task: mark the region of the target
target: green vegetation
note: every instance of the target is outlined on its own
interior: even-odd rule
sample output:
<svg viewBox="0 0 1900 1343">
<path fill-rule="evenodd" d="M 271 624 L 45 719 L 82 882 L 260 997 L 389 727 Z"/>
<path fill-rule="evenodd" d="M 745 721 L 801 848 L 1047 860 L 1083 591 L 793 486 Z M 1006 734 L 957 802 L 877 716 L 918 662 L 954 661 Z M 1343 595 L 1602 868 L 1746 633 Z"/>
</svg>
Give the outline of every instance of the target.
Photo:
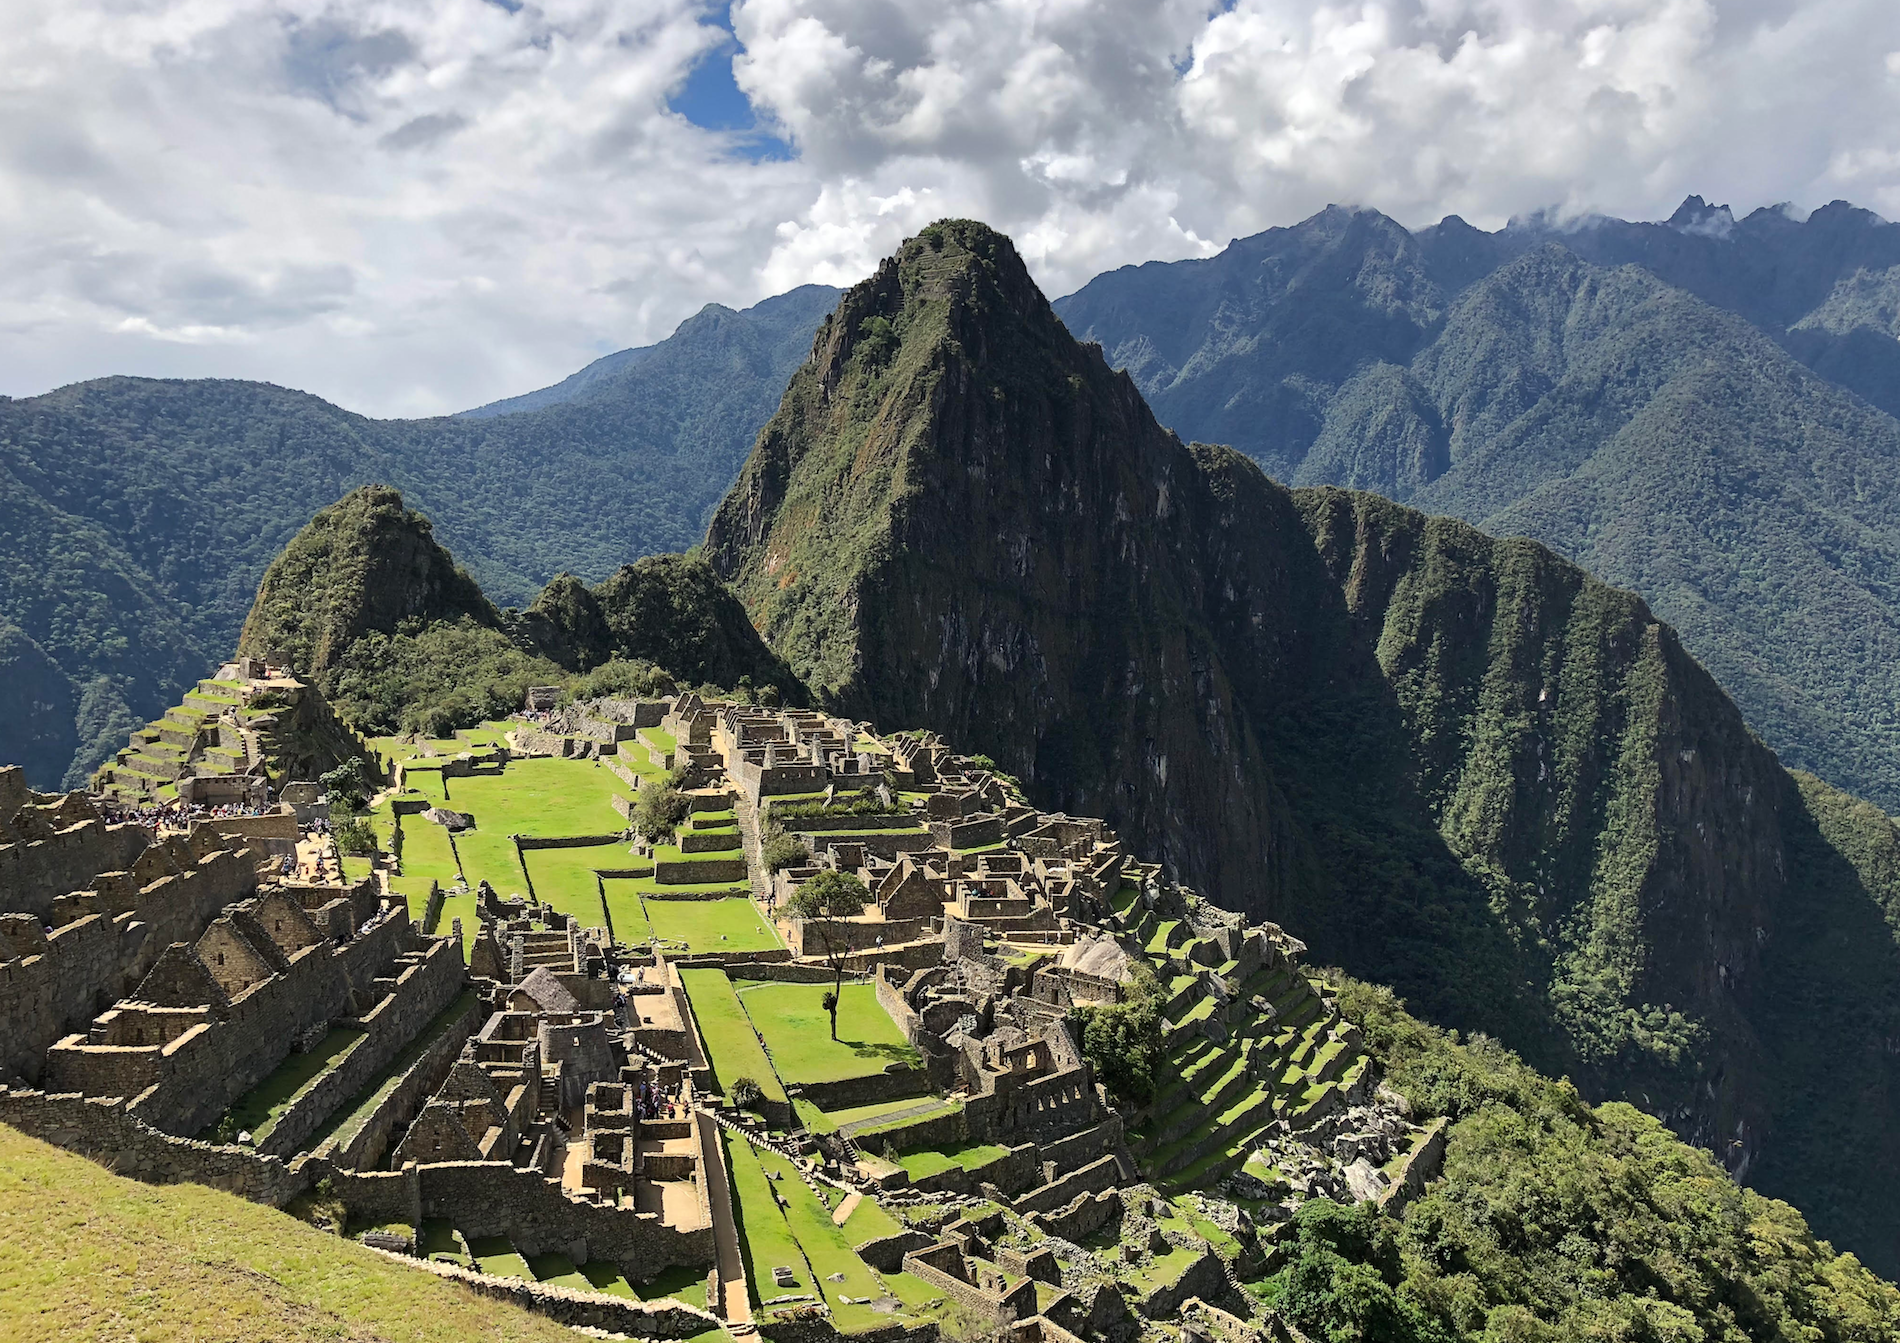
<svg viewBox="0 0 1900 1343">
<path fill-rule="evenodd" d="M 958 1167 L 968 1170 L 974 1170 L 1007 1154 L 1008 1148 L 993 1144 L 975 1144 L 946 1149 L 923 1149 L 900 1154 L 899 1162 L 913 1179 L 921 1179 Z"/>
<path fill-rule="evenodd" d="M 822 1001 L 831 991 L 820 985 L 773 982 L 742 984 L 737 988 L 742 1005 L 764 1041 L 779 1075 L 790 1084 L 833 1081 L 881 1072 L 892 1062 L 921 1068 L 922 1060 L 877 999 L 873 985 L 856 983 L 842 986 L 834 1018 Z M 836 1035 L 822 1029 L 831 1016 Z"/>
<path fill-rule="evenodd" d="M 784 1103 L 785 1091 L 764 1052 L 750 1020 L 725 972 L 717 969 L 684 969 L 679 972 L 715 1078 L 722 1089 L 727 1089 L 743 1076 L 753 1080 L 766 1100 Z"/>
<path fill-rule="evenodd" d="M 1394 1224 L 1363 1209 L 1343 1210 L 1318 1199 L 1301 1210 L 1292 1261 L 1265 1290 L 1294 1321 L 1317 1337 L 1345 1341 L 1485 1340 L 1818 1338 L 1873 1343 L 1900 1330 L 1900 1292 L 1814 1237 L 1796 1209 L 1735 1185 L 1711 1159 L 1626 1103 L 1585 1107 L 1571 1085 L 1542 1078 L 1493 1041 L 1479 1037 L 1466 1047 L 1406 1014 L 1388 990 L 1345 980 L 1340 1000 L 1421 1120 L 1444 1115 L 1451 1123 L 1443 1177 Z"/>
<path fill-rule="evenodd" d="M 1118 1101 L 1132 1105 L 1144 1104 L 1153 1094 L 1164 1046 L 1161 995 L 1152 973 L 1138 973 L 1133 997 L 1119 1004 L 1072 1009 L 1071 1021 L 1079 1030 L 1084 1056 L 1094 1069 L 1097 1077 Z"/>
<path fill-rule="evenodd" d="M 452 779 L 453 808 L 474 815 L 479 831 L 498 836 L 517 834 L 539 837 L 558 837 L 591 834 L 618 835 L 627 824 L 609 800 L 621 788 L 620 781 L 596 761 L 541 757 L 510 760 L 504 772 Z"/>
<path fill-rule="evenodd" d="M 403 1266 L 272 1209 L 197 1185 L 151 1186 L 113 1175 L 86 1159 L 63 1152 L 0 1125 L 0 1282 L 0 1336 L 26 1343 L 65 1339 L 189 1339 L 206 1343 L 246 1343 L 265 1338 L 293 1343 L 331 1343 L 340 1337 L 385 1339 L 392 1343 L 434 1343 L 447 1337 L 479 1343 L 559 1343 L 574 1336 L 560 1325 Z"/>
<path fill-rule="evenodd" d="M 233 1142 L 242 1133 L 249 1133 L 253 1144 L 261 1141 L 296 1100 L 339 1063 L 368 1036 L 361 1029 L 334 1027 L 311 1050 L 290 1055 L 260 1083 L 231 1106 L 205 1136 L 218 1141 Z"/>
<path fill-rule="evenodd" d="M 660 892 L 675 888 L 652 888 L 645 894 L 644 909 L 654 936 L 684 943 L 689 950 L 742 952 L 774 950 L 784 945 L 773 927 L 749 897 L 740 894 L 717 900 L 666 899 Z"/>
<path fill-rule="evenodd" d="M 684 768 L 677 767 L 660 782 L 644 784 L 637 792 L 632 820 L 634 828 L 651 842 L 658 843 L 671 839 L 690 813 L 691 801 L 677 786 L 684 775 Z"/>
<path fill-rule="evenodd" d="M 835 291 L 809 285 L 740 313 L 714 307 L 685 322 L 666 342 L 532 396 L 530 410 L 413 421 L 369 421 L 306 394 L 258 383 L 107 378 L 0 405 L 0 552 L 11 561 L 0 576 L 0 699 L 0 737 L 0 761 L 26 760 L 35 787 L 76 786 L 127 737 L 231 651 L 265 567 L 310 518 L 313 500 L 330 500 L 379 479 L 404 491 L 498 601 L 522 605 L 564 568 L 601 580 L 630 557 L 691 547 L 796 366 L 809 354 L 812 330 L 835 300 Z"/>
<path fill-rule="evenodd" d="M 1047 308 L 1009 241 L 970 221 L 950 221 L 901 247 L 887 272 L 847 293 L 709 529 L 706 552 L 801 678 L 857 718 L 924 726 L 1032 781 L 1043 806 L 1092 797 L 1220 907 L 1272 911 L 1326 962 L 1392 987 L 1433 1021 L 1494 1035 L 1595 1098 L 1631 1097 L 1692 1133 L 1751 1136 L 1723 1154 L 1776 1192 L 1827 1189 L 1816 1225 L 1883 1268 L 1900 1269 L 1900 1110 L 1895 1107 L 1893 928 L 1873 933 L 1881 878 L 1852 871 L 1734 706 L 1639 597 L 1609 588 L 1530 540 L 1496 538 L 1365 494 L 1281 488 L 1238 451 L 1174 440 Z M 1731 502 L 1778 498 L 1809 472 L 1799 436 L 1770 452 L 1745 425 L 1716 414 L 1676 445 L 1652 437 L 1696 389 L 1773 371 L 1757 341 L 1735 373 L 1645 326 L 1654 361 L 1602 334 L 1635 311 L 1662 313 L 1676 297 L 1628 305 L 1636 280 L 1580 273 L 1559 258 L 1534 261 L 1455 319 L 1424 289 L 1374 285 L 1371 303 L 1421 303 L 1478 340 L 1520 392 L 1458 391 L 1463 357 L 1411 376 L 1448 393 L 1468 479 L 1564 498 L 1536 463 L 1571 430 L 1601 432 L 1587 477 L 1613 506 L 1575 516 L 1647 524 L 1660 515 L 1685 535 L 1755 538 L 1718 547 L 1764 592 L 1785 594 L 1772 509 L 1704 528 L 1644 471 L 1703 463 Z M 1847 443 L 1868 412 L 1808 396 L 1789 427 L 1818 416 L 1815 510 L 1833 518 L 1823 552 L 1855 555 L 1845 579 L 1881 572 L 1900 431 Z M 1031 658 L 1007 676 L 973 674 L 986 650 L 946 613 L 1006 603 Z M 1341 238 L 1401 267 L 1423 263 L 1384 222 L 1339 213 L 1299 246 Z M 1312 427 L 1306 382 L 1231 401 L 1249 426 Z M 1106 667 L 1124 688 L 1169 685 L 1181 666 L 1197 667 L 1197 696 L 1131 693 L 1129 714 L 1100 713 Z M 1863 934 L 1851 957 L 1833 956 L 1822 903 Z M 1303 303 L 1275 307 L 1301 353 L 1315 352 Z M 889 320 L 895 351 L 860 349 L 871 316 Z M 1427 315 L 1395 365 L 1427 345 L 1442 318 Z M 1808 1006 L 1797 1016 L 1754 988 L 1770 981 Z M 1546 262 L 1572 289 L 1522 288 Z M 1490 453 L 1481 439 L 1512 426 L 1516 455 Z M 1075 507 L 1052 514 L 1034 501 L 1081 489 Z M 1638 534 L 1625 559 L 1673 553 Z M 1125 493 L 1165 468 L 1168 493 Z M 1841 665 L 1860 667 L 1884 642 L 1876 635 Z M 1727 984 L 1709 968 L 1709 946 L 1726 948 Z M 1762 483 L 1728 477 L 1731 455 Z M 1841 620 L 1862 606 L 1836 589 Z M 1821 1054 L 1843 1069 L 1828 1091 Z M 1749 642 L 1777 645 L 1770 621 Z"/>
</svg>

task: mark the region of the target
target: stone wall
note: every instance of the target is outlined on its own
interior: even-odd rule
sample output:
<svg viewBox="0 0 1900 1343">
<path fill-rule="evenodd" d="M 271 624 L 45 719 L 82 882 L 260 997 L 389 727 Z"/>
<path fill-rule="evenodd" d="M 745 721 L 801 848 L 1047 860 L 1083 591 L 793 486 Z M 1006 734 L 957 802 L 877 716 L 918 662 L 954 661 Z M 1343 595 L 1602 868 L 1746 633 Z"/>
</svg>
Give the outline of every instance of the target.
<svg viewBox="0 0 1900 1343">
<path fill-rule="evenodd" d="M 1219 1295 L 1229 1287 L 1224 1266 L 1216 1253 L 1210 1247 L 1172 1283 L 1159 1287 L 1136 1303 L 1137 1310 L 1150 1319 L 1162 1320 L 1177 1317 L 1182 1304 L 1191 1297 L 1205 1298 Z"/>
<path fill-rule="evenodd" d="M 879 937 L 887 947 L 912 942 L 928 935 L 936 920 L 930 916 L 906 920 L 872 921 L 843 919 L 797 920 L 792 921 L 790 942 L 794 951 L 801 956 L 829 954 L 827 947 L 844 947 L 853 952 L 877 948 Z"/>
<path fill-rule="evenodd" d="M 1063 1174 L 1093 1162 L 1106 1154 L 1117 1152 L 1124 1144 L 1123 1119 L 1119 1113 L 1111 1112 L 1101 1123 L 1065 1138 L 1041 1146 L 1041 1160 L 1053 1164 L 1057 1174 Z"/>
<path fill-rule="evenodd" d="M 558 1181 L 499 1162 L 447 1162 L 421 1166 L 422 1215 L 447 1219 L 467 1236 L 506 1235 L 522 1254 L 562 1252 L 575 1262 L 610 1259 L 636 1280 L 644 1280 L 669 1267 L 710 1268 L 715 1256 L 711 1226 L 682 1230 L 663 1224 L 659 1216 L 568 1197 Z"/>
<path fill-rule="evenodd" d="M 654 879 L 657 885 L 681 885 L 720 882 L 742 883 L 749 881 L 749 869 L 745 859 L 740 857 L 729 859 L 659 860 L 654 863 Z"/>
<path fill-rule="evenodd" d="M 83 1037 L 57 1045 L 48 1055 L 48 1077 L 63 1089 L 77 1089 L 92 1095 L 136 1096 L 131 1108 L 137 1117 L 166 1133 L 193 1134 L 215 1121 L 232 1103 L 268 1075 L 289 1053 L 297 1038 L 344 1015 L 354 987 L 368 993 L 375 980 L 384 975 L 411 933 L 405 910 L 396 905 L 389 916 L 340 948 L 324 942 L 302 948 L 291 957 L 287 968 L 237 994 L 223 1017 L 196 1027 L 163 1046 L 145 1048 L 89 1045 Z"/>
<path fill-rule="evenodd" d="M 271 1206 L 280 1208 L 315 1181 L 308 1171 L 236 1146 L 220 1146 L 164 1134 L 132 1117 L 118 1100 L 37 1091 L 0 1089 L 0 1121 L 39 1139 L 88 1157 L 118 1174 L 154 1183 L 195 1182 Z"/>
<path fill-rule="evenodd" d="M 875 1238 L 854 1247 L 855 1251 L 863 1261 L 881 1273 L 895 1273 L 901 1271 L 903 1257 L 910 1252 L 928 1247 L 935 1242 L 931 1236 L 919 1230 L 907 1229 L 889 1236 Z"/>
<path fill-rule="evenodd" d="M 456 1265 L 365 1247 L 386 1257 L 461 1284 L 486 1297 L 507 1302 L 573 1328 L 588 1328 L 640 1338 L 682 1339 L 722 1328 L 722 1322 L 711 1314 L 669 1299 L 646 1303 L 601 1293 L 583 1292 L 547 1284 L 489 1276 Z"/>
<path fill-rule="evenodd" d="M 826 1111 L 831 1111 L 873 1104 L 885 1101 L 928 1095 L 930 1089 L 926 1075 L 921 1069 L 894 1063 L 886 1066 L 883 1072 L 860 1077 L 823 1082 L 806 1082 L 793 1089 L 795 1093 Z"/>
<path fill-rule="evenodd" d="M 455 1020 L 402 1075 L 396 1086 L 382 1099 L 360 1128 L 343 1143 L 320 1147 L 317 1153 L 345 1169 L 368 1169 L 381 1161 L 397 1128 L 410 1123 L 443 1082 L 468 1039 L 480 1028 L 488 1013 L 481 1001 L 470 999 Z"/>
<path fill-rule="evenodd" d="M 150 843 L 151 833 L 135 824 L 110 824 L 97 820 L 83 820 L 39 839 L 0 845 L 0 911 L 34 913 L 43 918 L 51 913 L 54 897 L 91 886 L 97 873 L 126 870 Z"/>
<path fill-rule="evenodd" d="M 0 1071 L 35 1081 L 41 1077 L 47 1050 L 64 1035 L 85 1030 L 95 1016 L 131 992 L 172 942 L 195 942 L 225 904 L 246 897 L 255 889 L 255 876 L 247 854 L 219 851 L 181 872 L 169 861 L 142 886 L 136 873 L 98 869 L 83 880 L 99 886 L 73 907 L 78 916 L 46 935 L 36 922 L 28 927 L 42 939 L 35 951 L 0 962 Z M 138 826 L 108 827 L 106 833 L 146 835 Z M 151 871 L 158 864 L 142 858 L 134 865 Z M 104 856 L 117 859 L 116 849 Z"/>
<path fill-rule="evenodd" d="M 1020 1214 L 1035 1212 L 1049 1212 L 1065 1206 L 1081 1193 L 1095 1194 L 1118 1186 L 1123 1179 L 1118 1160 L 1112 1156 L 1106 1156 L 1014 1199 L 1014 1209 Z"/>
<path fill-rule="evenodd" d="M 286 1155 L 300 1149 L 308 1137 L 317 1131 L 341 1105 L 356 1095 L 455 1000 L 467 981 L 459 947 L 446 938 L 428 944 L 417 963 L 401 969 L 389 994 L 356 1022 L 368 1033 L 350 1054 L 296 1098 L 258 1147 L 269 1154 Z"/>
<path fill-rule="evenodd" d="M 1123 1205 L 1119 1188 L 1114 1188 L 1091 1194 L 1079 1194 L 1070 1204 L 1057 1211 L 1030 1213 L 1027 1220 L 1045 1234 L 1073 1242 L 1080 1242 L 1121 1216 Z"/>
</svg>

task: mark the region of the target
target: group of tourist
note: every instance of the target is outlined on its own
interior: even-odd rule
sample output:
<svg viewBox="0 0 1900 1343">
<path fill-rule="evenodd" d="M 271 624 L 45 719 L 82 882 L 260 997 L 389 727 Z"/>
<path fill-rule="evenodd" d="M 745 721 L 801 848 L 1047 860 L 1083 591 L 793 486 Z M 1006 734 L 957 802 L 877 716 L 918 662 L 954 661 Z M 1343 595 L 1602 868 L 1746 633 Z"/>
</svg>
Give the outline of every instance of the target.
<svg viewBox="0 0 1900 1343">
<path fill-rule="evenodd" d="M 154 829 L 187 829 L 192 823 L 206 820 L 249 817 L 267 814 L 271 807 L 242 804 L 222 804 L 214 806 L 177 801 L 162 805 L 154 804 L 130 807 L 112 798 L 103 798 L 98 803 L 103 818 L 110 823 L 132 822 Z"/>
<path fill-rule="evenodd" d="M 639 1083 L 634 1096 L 634 1106 L 642 1121 L 674 1118 L 684 1113 L 679 1107 L 679 1100 L 676 1091 L 663 1091 L 643 1078 Z"/>
</svg>

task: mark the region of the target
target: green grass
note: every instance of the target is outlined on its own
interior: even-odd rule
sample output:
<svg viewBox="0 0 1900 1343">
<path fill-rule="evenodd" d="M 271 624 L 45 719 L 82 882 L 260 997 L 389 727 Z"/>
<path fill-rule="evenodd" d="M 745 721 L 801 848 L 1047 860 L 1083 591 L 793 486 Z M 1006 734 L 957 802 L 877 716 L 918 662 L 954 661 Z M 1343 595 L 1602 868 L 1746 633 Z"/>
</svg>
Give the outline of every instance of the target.
<svg viewBox="0 0 1900 1343">
<path fill-rule="evenodd" d="M 840 1332 L 849 1334 L 892 1322 L 890 1317 L 878 1314 L 865 1305 L 844 1303 L 843 1296 L 875 1299 L 885 1294 L 877 1276 L 856 1254 L 842 1229 L 833 1224 L 830 1212 L 787 1160 L 776 1152 L 750 1149 L 763 1172 L 777 1176 L 775 1187 L 786 1200 L 782 1218 L 801 1247 Z M 833 1274 L 843 1275 L 840 1283 L 831 1280 Z"/>
<path fill-rule="evenodd" d="M 511 1277 L 533 1282 L 535 1277 L 528 1264 L 505 1236 L 469 1238 L 469 1248 L 479 1271 L 494 1277 Z"/>
<path fill-rule="evenodd" d="M 826 1119 L 835 1127 L 917 1108 L 933 1103 L 934 1098 L 925 1096 L 905 1098 L 826 1112 Z M 948 1102 L 936 1099 L 935 1103 L 946 1109 L 951 1108 Z"/>
<path fill-rule="evenodd" d="M 455 778 L 450 781 L 455 810 L 473 813 L 481 830 L 505 837 L 511 834 L 551 837 L 585 834 L 619 834 L 627 824 L 610 802 L 612 794 L 625 791 L 619 779 L 598 762 L 547 757 L 511 760 L 500 775 Z"/>
<path fill-rule="evenodd" d="M 719 900 L 668 900 L 649 894 L 645 900 L 645 912 L 654 936 L 683 941 L 694 952 L 726 951 L 741 952 L 774 950 L 784 946 L 775 929 L 749 897 L 737 896 Z"/>
<path fill-rule="evenodd" d="M 664 756 L 677 752 L 678 746 L 677 739 L 671 734 L 658 727 L 639 728 L 639 735 L 644 738 Z"/>
<path fill-rule="evenodd" d="M 497 829 L 481 828 L 456 835 L 455 843 L 462 860 L 462 869 L 471 891 L 486 879 L 502 898 L 515 894 L 527 895 L 527 884 L 512 840 L 507 832 Z"/>
<path fill-rule="evenodd" d="M 623 878 L 604 878 L 603 883 L 615 936 L 622 943 L 635 944 L 647 941 L 652 934 L 642 901 L 631 880 Z"/>
<path fill-rule="evenodd" d="M 974 1144 L 950 1149 L 924 1149 L 900 1155 L 898 1159 L 914 1180 L 926 1178 L 956 1167 L 972 1170 L 1007 1154 L 1008 1148 L 993 1144 Z"/>
<path fill-rule="evenodd" d="M 921 1058 L 877 999 L 871 984 L 844 984 L 840 997 L 837 1040 L 832 1040 L 830 1022 L 821 1000 L 830 987 L 822 984 L 761 983 L 743 986 L 739 993 L 746 1011 L 761 1034 L 782 1078 L 793 1084 L 841 1080 L 880 1072 L 891 1062 L 921 1066 Z"/>
<path fill-rule="evenodd" d="M 847 1242 L 854 1246 L 861 1245 L 867 1241 L 899 1234 L 904 1228 L 882 1208 L 874 1198 L 864 1197 L 847 1219 L 842 1229 Z"/>
<path fill-rule="evenodd" d="M 602 921 L 602 908 L 595 868 L 621 869 L 634 860 L 625 845 L 616 843 L 610 845 L 552 849 L 530 849 L 523 852 L 536 896 L 559 911 L 577 917 L 585 927 L 599 926 Z M 620 928 L 616 910 L 615 933 L 624 940 L 632 940 Z"/>
<path fill-rule="evenodd" d="M 466 1011 L 479 1001 L 474 989 L 467 989 L 447 1007 L 366 1086 L 342 1105 L 330 1119 L 308 1142 L 305 1150 L 314 1150 L 335 1134 L 341 1146 L 352 1140 L 377 1107 L 398 1085 L 402 1075 Z"/>
<path fill-rule="evenodd" d="M 722 1091 L 740 1076 L 749 1076 L 758 1083 L 769 1100 L 785 1101 L 785 1091 L 759 1044 L 746 1013 L 724 970 L 714 969 L 684 969 L 679 972 L 716 1079 Z"/>
<path fill-rule="evenodd" d="M 176 1340 L 180 1343 L 335 1343 L 339 1339 L 385 1340 L 390 1343 L 572 1343 L 573 1333 L 557 1324 L 392 1261 L 270 1208 L 195 1184 L 152 1186 L 113 1175 L 101 1167 L 0 1126 L 0 1338 L 26 1343 L 78 1340 Z"/>
<path fill-rule="evenodd" d="M 628 1281 L 618 1266 L 609 1261 L 591 1261 L 580 1266 L 578 1270 L 588 1285 L 588 1290 L 638 1300 L 638 1293 Z"/>
<path fill-rule="evenodd" d="M 751 1144 L 722 1131 L 738 1220 L 741 1246 L 754 1308 L 773 1296 L 800 1293 L 818 1294 L 818 1289 L 795 1236 L 777 1206 L 771 1186 Z M 775 1286 L 772 1270 L 776 1265 L 790 1268 L 797 1279 L 795 1286 Z"/>
<path fill-rule="evenodd" d="M 705 1309 L 707 1270 L 677 1266 L 662 1271 L 649 1281 L 633 1285 L 632 1291 L 643 1301 L 653 1301 L 668 1298 Z"/>
<path fill-rule="evenodd" d="M 330 1030 L 316 1047 L 304 1053 L 290 1055 L 258 1085 L 232 1105 L 226 1113 L 240 1131 L 251 1131 L 254 1143 L 261 1141 L 300 1095 L 337 1064 L 368 1036 L 365 1031 L 338 1027 Z"/>
</svg>

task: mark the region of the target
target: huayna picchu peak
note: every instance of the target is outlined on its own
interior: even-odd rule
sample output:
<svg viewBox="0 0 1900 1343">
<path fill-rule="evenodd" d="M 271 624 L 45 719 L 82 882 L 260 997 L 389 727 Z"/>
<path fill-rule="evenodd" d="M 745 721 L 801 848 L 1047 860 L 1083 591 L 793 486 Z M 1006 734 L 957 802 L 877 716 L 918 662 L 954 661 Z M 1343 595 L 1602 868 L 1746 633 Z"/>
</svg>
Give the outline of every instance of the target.
<svg viewBox="0 0 1900 1343">
<path fill-rule="evenodd" d="M 536 1339 L 563 1325 L 611 1336 L 735 1343 L 1550 1343 L 1567 1339 L 1888 1342 L 1900 1333 L 1899 1261 L 1900 828 L 1880 810 L 1783 765 L 1651 606 L 1542 546 L 1338 487 L 1287 488 L 1234 448 L 1180 441 L 1097 345 L 1074 339 L 1007 237 L 974 220 L 943 220 L 910 239 L 825 317 L 695 550 L 579 560 L 498 604 L 395 486 L 353 482 L 266 566 L 234 651 L 73 793 L 36 792 L 19 769 L 0 770 L 0 1236 L 51 1263 L 105 1236 L 136 1262 L 189 1243 L 204 1303 L 273 1338 L 311 1296 L 331 1333 Z M 616 380 L 660 358 L 637 353 L 481 424 L 614 402 Z M 72 1272 L 34 1310 L 105 1319 L 123 1300 L 113 1275 Z M 1431 436 L 1374 413 L 1335 447 L 1419 461 Z"/>
<path fill-rule="evenodd" d="M 1847 798 L 1782 770 L 1717 685 L 1637 597 L 1607 587 L 1534 542 L 1500 539 L 1360 493 L 1285 489 L 1236 451 L 1182 443 L 1156 423 L 1128 376 L 1067 334 L 1005 237 L 958 220 L 925 230 L 840 301 L 711 526 L 705 550 L 799 677 L 846 712 L 934 729 L 1017 773 L 1039 804 L 1096 814 L 1219 904 L 1294 927 L 1324 961 L 1393 987 L 1437 1020 L 1493 1034 L 1597 1096 L 1627 1095 L 1721 1155 L 1730 1170 L 1795 1197 L 1882 1263 L 1900 1262 L 1899 1227 L 1848 1150 L 1900 1156 L 1881 1041 L 1900 1020 L 1890 987 L 1900 959 L 1886 920 L 1897 899 L 1883 860 L 1839 834 Z M 1819 1114 L 1799 1098 L 1834 1082 L 1869 1098 L 1851 1121 Z M 1832 938 L 1851 925 L 1869 935 L 1849 964 L 1810 982 Z M 1819 1013 L 1782 1009 L 1794 987 Z M 1850 1041 L 1832 1023 L 1867 1022 Z"/>
</svg>

